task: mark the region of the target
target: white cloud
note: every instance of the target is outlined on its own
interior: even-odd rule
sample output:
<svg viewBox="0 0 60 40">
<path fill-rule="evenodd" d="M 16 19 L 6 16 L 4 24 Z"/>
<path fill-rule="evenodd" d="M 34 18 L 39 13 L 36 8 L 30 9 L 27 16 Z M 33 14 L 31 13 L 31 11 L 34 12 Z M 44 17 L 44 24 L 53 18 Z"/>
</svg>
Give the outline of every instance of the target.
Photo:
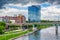
<svg viewBox="0 0 60 40">
<path fill-rule="evenodd" d="M 59 16 L 60 18 L 60 8 L 55 7 L 59 5 L 54 5 L 56 6 L 50 6 L 46 8 L 42 8 L 41 11 L 41 19 L 50 20 L 58 20 L 59 17 L 59 21 L 60 20 Z"/>
<path fill-rule="evenodd" d="M 39 3 L 33 2 L 34 3 L 30 2 L 29 3 L 25 5 L 19 4 L 21 3 L 16 4 L 10 3 L 11 4 L 6 4 L 2 7 L 12 6 L 23 7 L 27 7 L 33 5 L 41 5 Z"/>
<path fill-rule="evenodd" d="M 28 11 L 26 10 L 21 10 L 13 8 L 7 8 L 6 6 L 6 9 L 1 9 L 0 12 L 0 16 L 7 16 L 5 15 L 9 16 L 13 16 L 16 15 L 21 14 L 25 16 L 27 18 L 28 13 L 27 15 Z"/>
<path fill-rule="evenodd" d="M 25 5 L 19 4 L 15 4 L 9 3 L 11 4 L 6 4 L 2 7 L 13 6 L 23 7 Z"/>
</svg>

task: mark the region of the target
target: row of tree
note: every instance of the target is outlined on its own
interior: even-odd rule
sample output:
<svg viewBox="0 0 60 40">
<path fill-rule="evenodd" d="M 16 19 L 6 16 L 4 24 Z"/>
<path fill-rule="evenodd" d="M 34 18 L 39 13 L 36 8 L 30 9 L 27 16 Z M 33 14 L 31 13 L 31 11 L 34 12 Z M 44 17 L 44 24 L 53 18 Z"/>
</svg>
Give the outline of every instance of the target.
<svg viewBox="0 0 60 40">
<path fill-rule="evenodd" d="M 21 27 L 18 25 L 10 25 L 7 27 L 6 28 L 6 23 L 4 22 L 0 22 L 0 34 L 4 34 L 5 31 L 9 31 L 16 30 L 19 28 Z"/>
</svg>

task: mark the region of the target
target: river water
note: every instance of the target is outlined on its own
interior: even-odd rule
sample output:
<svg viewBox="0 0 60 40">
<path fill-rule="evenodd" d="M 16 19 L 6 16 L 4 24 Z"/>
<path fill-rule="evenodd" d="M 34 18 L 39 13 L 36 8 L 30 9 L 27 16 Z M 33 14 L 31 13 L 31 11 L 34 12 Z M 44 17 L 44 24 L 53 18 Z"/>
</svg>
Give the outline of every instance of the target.
<svg viewBox="0 0 60 40">
<path fill-rule="evenodd" d="M 60 26 L 58 26 L 58 35 L 55 35 L 55 26 L 47 28 L 46 28 L 35 32 L 21 37 L 14 40 L 60 40 Z"/>
</svg>

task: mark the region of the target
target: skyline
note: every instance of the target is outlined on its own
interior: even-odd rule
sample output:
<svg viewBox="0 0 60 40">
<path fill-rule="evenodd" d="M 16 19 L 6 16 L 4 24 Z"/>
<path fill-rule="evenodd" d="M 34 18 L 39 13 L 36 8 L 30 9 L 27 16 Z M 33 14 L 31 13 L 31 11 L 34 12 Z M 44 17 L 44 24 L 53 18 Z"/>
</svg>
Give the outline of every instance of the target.
<svg viewBox="0 0 60 40">
<path fill-rule="evenodd" d="M 28 2 L 28 4 L 26 1 L 26 4 L 21 4 L 25 2 L 24 1 L 20 3 L 7 3 L 2 6 L 2 8 L 0 7 L 1 8 L 0 11 L 0 16 L 5 16 L 6 15 L 13 16 L 15 14 L 23 14 L 27 19 L 28 17 L 28 9 L 27 11 L 28 7 L 28 6 L 35 5 L 40 5 L 41 7 L 41 19 L 43 19 L 47 20 L 45 19 L 50 20 L 58 20 L 58 16 L 60 21 L 60 13 L 59 9 L 60 11 L 60 6 L 58 0 L 56 0 L 53 2 L 52 0 L 48 2 L 46 1 L 45 3 L 45 1 L 41 3 L 33 1 Z M 23 0 L 21 0 L 21 1 L 22 1 Z M 27 1 L 28 1 L 29 0 L 27 0 Z M 8 1 L 7 0 L 7 2 L 8 2 Z M 1 2 L 0 1 L 0 3 L 1 3 Z M 32 2 L 34 3 L 31 3 Z M 53 4 L 54 4 L 54 5 L 53 6 Z M 53 9 L 53 10 L 52 11 L 52 9 Z"/>
</svg>

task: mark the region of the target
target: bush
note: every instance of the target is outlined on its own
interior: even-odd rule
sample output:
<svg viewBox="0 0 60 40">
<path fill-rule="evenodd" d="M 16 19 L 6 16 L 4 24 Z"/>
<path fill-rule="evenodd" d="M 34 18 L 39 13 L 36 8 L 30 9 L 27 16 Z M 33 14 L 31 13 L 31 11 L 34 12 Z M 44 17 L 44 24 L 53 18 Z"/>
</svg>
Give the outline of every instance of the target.
<svg viewBox="0 0 60 40">
<path fill-rule="evenodd" d="M 4 22 L 0 22 L 0 34 L 3 34 L 4 32 L 6 23 Z"/>
<path fill-rule="evenodd" d="M 7 24 L 4 22 L 0 22 L 0 26 L 5 26 Z"/>
<path fill-rule="evenodd" d="M 21 26 L 17 25 L 9 25 L 10 28 L 14 27 L 12 28 L 19 27 Z"/>
<path fill-rule="evenodd" d="M 33 26 L 32 25 L 28 25 L 28 29 L 31 30 L 32 30 Z"/>
<path fill-rule="evenodd" d="M 15 30 L 21 27 L 18 25 L 9 25 L 9 29 L 11 30 Z"/>
<path fill-rule="evenodd" d="M 5 27 L 4 26 L 0 26 L 0 34 L 3 34 L 5 29 Z"/>
</svg>

